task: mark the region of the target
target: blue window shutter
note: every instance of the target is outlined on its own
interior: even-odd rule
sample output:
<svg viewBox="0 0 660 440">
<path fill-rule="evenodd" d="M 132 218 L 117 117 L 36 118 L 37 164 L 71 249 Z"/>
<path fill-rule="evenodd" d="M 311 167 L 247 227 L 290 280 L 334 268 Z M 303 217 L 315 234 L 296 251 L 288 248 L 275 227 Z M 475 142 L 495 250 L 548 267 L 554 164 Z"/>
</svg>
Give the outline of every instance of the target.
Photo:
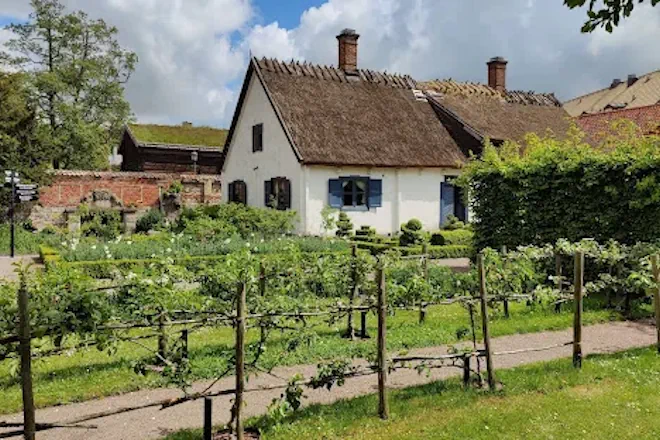
<svg viewBox="0 0 660 440">
<path fill-rule="evenodd" d="M 368 205 L 371 209 L 371 207 L 382 207 L 382 180 L 378 179 L 379 180 L 370 179 L 369 184 L 369 196 Z"/>
<path fill-rule="evenodd" d="M 342 187 L 340 179 L 329 179 L 329 192 L 328 203 L 331 207 L 336 208 L 342 208 Z"/>
</svg>

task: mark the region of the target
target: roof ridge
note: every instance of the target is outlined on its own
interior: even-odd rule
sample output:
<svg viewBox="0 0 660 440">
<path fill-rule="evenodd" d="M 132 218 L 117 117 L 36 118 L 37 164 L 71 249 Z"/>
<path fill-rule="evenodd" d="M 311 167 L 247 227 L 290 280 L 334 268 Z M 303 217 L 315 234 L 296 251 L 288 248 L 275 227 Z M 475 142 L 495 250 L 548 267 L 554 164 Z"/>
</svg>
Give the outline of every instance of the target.
<svg viewBox="0 0 660 440">
<path fill-rule="evenodd" d="M 436 79 L 423 82 L 421 83 L 432 89 L 435 87 L 442 89 L 443 84 L 447 90 L 434 90 L 440 92 L 470 96 L 486 96 L 492 98 L 500 98 L 506 102 L 516 104 L 528 105 L 551 106 L 560 107 L 561 103 L 553 93 L 517 90 L 498 91 L 487 84 L 468 81 L 457 81 L 451 77 L 447 79 Z"/>
<path fill-rule="evenodd" d="M 571 99 L 564 102 L 566 104 L 573 102 L 604 91 L 610 89 L 611 89 L 611 85 L 593 91 L 582 95 L 577 96 Z M 638 77 L 638 79 L 635 84 L 644 78 L 653 74 L 660 73 L 660 69 L 659 69 L 646 73 Z M 620 84 L 625 84 L 626 82 L 624 81 Z M 626 90 L 630 87 L 626 86 Z"/>
<path fill-rule="evenodd" d="M 345 83 L 350 83 L 359 78 L 361 81 L 393 88 L 416 88 L 417 83 L 410 75 L 396 74 L 389 73 L 385 71 L 375 71 L 368 69 L 359 69 L 353 74 L 344 71 L 333 65 L 324 65 L 312 63 L 304 60 L 302 65 L 298 60 L 284 61 L 273 58 L 262 57 L 262 58 L 253 57 L 253 61 L 260 70 L 284 75 L 309 77 L 317 79 Z"/>
</svg>

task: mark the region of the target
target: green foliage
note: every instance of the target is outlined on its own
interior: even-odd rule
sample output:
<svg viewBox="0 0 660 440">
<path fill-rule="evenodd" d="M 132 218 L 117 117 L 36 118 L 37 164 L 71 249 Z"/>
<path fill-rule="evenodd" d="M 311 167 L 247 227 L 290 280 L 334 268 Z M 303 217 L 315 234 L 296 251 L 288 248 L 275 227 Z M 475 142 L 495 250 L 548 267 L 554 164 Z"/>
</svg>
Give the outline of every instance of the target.
<svg viewBox="0 0 660 440">
<path fill-rule="evenodd" d="M 46 171 L 53 152 L 40 142 L 38 122 L 35 108 L 36 104 L 30 95 L 25 75 L 0 72 L 0 124 L 0 172 L 7 170 L 18 171 L 23 182 L 48 183 Z M 10 200 L 10 191 L 0 186 L 0 204 L 8 207 Z M 0 218 L 5 217 L 4 208 L 0 214 Z"/>
<path fill-rule="evenodd" d="M 203 126 L 182 125 L 176 126 L 169 126 L 150 124 L 129 124 L 130 131 L 138 141 L 150 143 L 177 144 L 189 145 L 212 146 L 223 147 L 227 134 L 227 130 Z"/>
<path fill-rule="evenodd" d="M 20 255 L 33 254 L 38 254 L 40 246 L 44 244 L 51 246 L 57 246 L 62 240 L 61 234 L 52 234 L 41 232 L 31 232 L 26 230 L 21 227 L 17 227 L 15 231 L 15 239 L 16 253 Z M 10 227 L 6 224 L 0 224 L 0 255 L 8 255 L 10 244 Z"/>
<path fill-rule="evenodd" d="M 508 143 L 501 147 L 486 146 L 482 158 L 470 162 L 459 182 L 468 188 L 475 219 L 473 225 L 477 248 L 553 243 L 562 237 L 573 242 L 587 237 L 602 242 L 612 239 L 624 243 L 655 240 L 660 234 L 660 224 L 655 221 L 660 215 L 660 166 L 660 137 L 639 137 L 634 127 L 619 125 L 614 133 L 598 149 L 582 143 L 581 134 L 573 132 L 564 140 L 560 141 L 550 137 L 529 136 L 524 146 Z"/>
<path fill-rule="evenodd" d="M 10 24 L 8 28 L 16 36 L 5 43 L 7 51 L 0 57 L 10 68 L 18 69 L 26 75 L 39 110 L 37 114 L 41 118 L 40 137 L 43 147 L 53 153 L 54 164 L 58 167 L 85 169 L 107 167 L 107 158 L 111 150 L 117 143 L 124 125 L 130 119 L 130 108 L 123 95 L 124 86 L 134 69 L 138 58 L 135 54 L 123 49 L 117 42 L 117 29 L 101 20 L 90 19 L 82 10 L 66 14 L 60 0 L 32 0 L 32 12 L 28 21 Z"/>
<path fill-rule="evenodd" d="M 156 230 L 160 229 L 164 227 L 166 223 L 165 215 L 158 209 L 151 209 L 136 221 L 136 233 L 144 233 L 148 232 L 152 230 Z"/>
<path fill-rule="evenodd" d="M 336 223 L 337 229 L 336 233 L 337 237 L 347 237 L 351 235 L 353 229 L 353 225 L 349 217 L 344 211 L 339 213 L 338 219 Z"/>
<path fill-rule="evenodd" d="M 326 204 L 321 211 L 321 220 L 322 218 L 321 231 L 323 235 L 331 231 L 336 227 L 337 218 L 336 218 L 338 210 Z"/>
<path fill-rule="evenodd" d="M 184 188 L 182 182 L 178 180 L 174 180 L 170 185 L 165 194 L 170 195 L 175 195 L 180 194 L 182 193 Z"/>
<path fill-rule="evenodd" d="M 113 239 L 121 233 L 122 222 L 120 212 L 114 209 L 98 208 L 90 208 L 86 205 L 81 205 L 78 210 L 81 218 L 81 234 L 84 236 L 94 236 L 102 239 L 109 240 Z"/>
<path fill-rule="evenodd" d="M 621 19 L 629 17 L 633 11 L 635 4 L 635 0 L 606 0 L 600 10 L 596 10 L 596 0 L 589 0 L 589 5 L 587 13 L 588 19 L 581 29 L 583 33 L 588 33 L 592 32 L 598 27 L 604 28 L 607 32 L 611 33 L 615 27 L 619 25 Z M 564 4 L 570 8 L 583 7 L 587 2 L 587 0 L 564 0 Z M 650 4 L 654 6 L 660 3 L 660 0 L 650 0 Z M 637 3 L 643 3 L 645 0 L 637 0 Z"/>
<path fill-rule="evenodd" d="M 426 239 L 426 234 L 422 231 L 423 226 L 420 220 L 416 219 L 412 219 L 407 222 L 401 225 L 401 231 L 402 233 L 399 238 L 400 246 L 412 246 L 417 245 L 423 243 Z"/>
<path fill-rule="evenodd" d="M 435 246 L 450 245 L 472 246 L 473 244 L 474 233 L 470 230 L 466 229 L 458 229 L 456 230 L 443 230 L 432 233 L 430 243 Z"/>
<path fill-rule="evenodd" d="M 420 255 L 423 253 L 423 246 L 414 246 L 400 247 L 385 243 L 357 242 L 357 243 L 358 248 L 370 251 L 374 255 L 378 255 L 389 251 L 393 251 L 403 256 Z M 428 253 L 430 257 L 434 259 L 449 258 L 465 258 L 472 257 L 474 253 L 473 247 L 462 245 L 444 245 L 442 246 L 428 246 Z"/>
<path fill-rule="evenodd" d="M 450 214 L 447 218 L 448 222 L 443 226 L 443 229 L 448 230 L 455 230 L 464 229 L 466 225 L 455 216 Z"/>
<path fill-rule="evenodd" d="M 253 235 L 261 237 L 275 237 L 290 233 L 294 230 L 294 226 L 298 215 L 293 211 L 285 211 L 247 206 L 242 204 L 230 203 L 202 206 L 201 207 L 184 209 L 179 218 L 175 229 L 179 232 L 194 235 L 198 240 L 203 241 L 216 238 L 226 238 L 235 235 L 239 235 L 245 239 Z"/>
</svg>

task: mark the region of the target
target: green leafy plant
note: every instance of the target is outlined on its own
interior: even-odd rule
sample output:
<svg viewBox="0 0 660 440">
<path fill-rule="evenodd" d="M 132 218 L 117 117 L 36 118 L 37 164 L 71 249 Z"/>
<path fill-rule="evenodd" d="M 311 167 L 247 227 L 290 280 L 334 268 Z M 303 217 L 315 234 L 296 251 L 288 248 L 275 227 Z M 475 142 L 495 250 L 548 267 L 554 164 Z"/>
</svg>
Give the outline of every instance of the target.
<svg viewBox="0 0 660 440">
<path fill-rule="evenodd" d="M 424 242 L 426 238 L 425 235 L 421 221 L 417 219 L 412 219 L 407 222 L 401 225 L 401 234 L 399 240 L 401 246 L 412 246 L 420 244 Z"/>
<path fill-rule="evenodd" d="M 336 233 L 337 237 L 347 237 L 351 235 L 353 228 L 353 224 L 350 219 L 350 218 L 346 213 L 342 211 L 339 215 L 338 219 L 336 223 L 337 229 Z"/>
<path fill-rule="evenodd" d="M 136 233 L 145 233 L 154 230 L 160 229 L 164 227 L 166 223 L 165 215 L 161 211 L 157 209 L 150 209 L 150 210 L 141 217 L 140 217 L 136 223 Z"/>
</svg>

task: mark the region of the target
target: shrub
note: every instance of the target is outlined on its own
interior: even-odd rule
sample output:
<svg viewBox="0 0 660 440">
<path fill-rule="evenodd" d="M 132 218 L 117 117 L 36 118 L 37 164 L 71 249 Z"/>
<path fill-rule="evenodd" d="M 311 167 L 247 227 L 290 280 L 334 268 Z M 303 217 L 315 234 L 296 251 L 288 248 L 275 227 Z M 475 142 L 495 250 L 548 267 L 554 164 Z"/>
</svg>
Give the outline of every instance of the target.
<svg viewBox="0 0 660 440">
<path fill-rule="evenodd" d="M 81 234 L 84 236 L 94 236 L 108 240 L 115 238 L 121 233 L 121 216 L 118 210 L 98 208 L 90 208 L 85 205 L 81 205 L 79 211 L 81 218 Z"/>
<path fill-rule="evenodd" d="M 444 230 L 456 230 L 465 228 L 466 226 L 464 222 L 459 220 L 456 216 L 450 214 L 447 218 L 448 221 L 443 227 Z"/>
<path fill-rule="evenodd" d="M 431 245 L 437 246 L 448 245 L 459 245 L 472 246 L 474 234 L 471 230 L 465 229 L 460 229 L 456 230 L 446 230 L 434 232 L 431 236 Z"/>
<path fill-rule="evenodd" d="M 414 218 L 405 223 L 401 225 L 401 231 L 402 233 L 399 238 L 399 242 L 401 246 L 410 246 L 423 243 L 425 239 L 425 235 L 422 229 L 422 224 L 420 220 Z"/>
<path fill-rule="evenodd" d="M 184 209 L 179 217 L 175 230 L 196 235 L 198 239 L 203 240 L 213 237 L 227 237 L 238 234 L 245 239 L 252 234 L 264 237 L 273 237 L 291 233 L 294 229 L 297 214 L 293 211 L 283 211 L 265 208 L 257 208 L 234 203 L 210 205 L 194 208 Z"/>
<path fill-rule="evenodd" d="M 344 212 L 340 212 L 338 219 L 336 223 L 337 228 L 336 235 L 339 237 L 347 237 L 351 235 L 353 227 L 353 225 L 348 215 Z"/>
<path fill-rule="evenodd" d="M 513 248 L 519 245 L 553 243 L 562 237 L 572 242 L 589 237 L 601 242 L 612 239 L 629 244 L 641 241 L 654 241 L 660 234 L 660 224 L 656 220 L 660 215 L 660 138 L 651 136 L 632 136 L 620 127 L 597 148 L 583 143 L 580 136 L 572 133 L 561 141 L 551 137 L 528 136 L 524 145 L 509 143 L 497 148 L 491 145 L 486 145 L 481 159 L 470 161 L 458 183 L 468 187 L 474 218 L 475 241 L 478 248 L 491 247 L 497 249 L 504 245 Z"/>
<path fill-rule="evenodd" d="M 140 217 L 136 223 L 136 233 L 145 233 L 154 230 L 162 228 L 165 224 L 165 216 L 160 210 L 156 209 L 151 209 L 141 217 Z"/>
</svg>

